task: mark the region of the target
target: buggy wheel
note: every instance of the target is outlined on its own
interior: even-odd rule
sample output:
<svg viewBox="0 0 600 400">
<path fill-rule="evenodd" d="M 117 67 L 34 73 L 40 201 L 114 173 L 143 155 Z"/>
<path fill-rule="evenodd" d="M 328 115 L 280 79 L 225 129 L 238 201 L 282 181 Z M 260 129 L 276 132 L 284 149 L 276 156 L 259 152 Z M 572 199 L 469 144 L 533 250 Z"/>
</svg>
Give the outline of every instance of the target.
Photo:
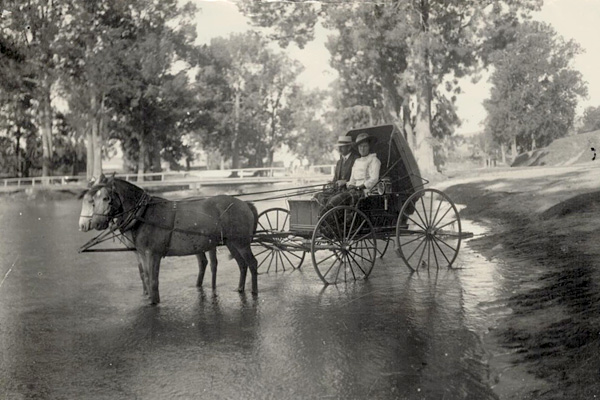
<svg viewBox="0 0 600 400">
<path fill-rule="evenodd" d="M 450 268 L 458 255 L 461 242 L 461 224 L 457 208 L 447 195 L 437 189 L 426 189 L 417 192 L 410 196 L 404 204 L 400 212 L 396 228 L 396 251 L 410 270 L 417 271 L 422 267 Z"/>
<path fill-rule="evenodd" d="M 381 238 L 378 240 L 378 244 L 377 251 L 379 255 L 380 258 L 383 258 L 386 253 L 388 249 L 389 245 L 393 240 L 390 236 L 386 236 L 385 238 Z"/>
<path fill-rule="evenodd" d="M 283 208 L 271 208 L 259 213 L 257 231 L 252 245 L 254 254 L 258 264 L 258 268 L 266 269 L 267 274 L 273 267 L 276 272 L 299 268 L 302 264 L 306 254 L 298 239 L 289 233 L 289 211 Z"/>
<path fill-rule="evenodd" d="M 373 268 L 377 255 L 377 242 L 372 223 L 363 212 L 355 208 L 347 206 L 335 207 L 324 214 L 319 220 L 314 230 L 311 242 L 311 254 L 314 267 L 320 279 L 326 284 L 335 284 L 350 280 L 367 279 Z"/>
</svg>

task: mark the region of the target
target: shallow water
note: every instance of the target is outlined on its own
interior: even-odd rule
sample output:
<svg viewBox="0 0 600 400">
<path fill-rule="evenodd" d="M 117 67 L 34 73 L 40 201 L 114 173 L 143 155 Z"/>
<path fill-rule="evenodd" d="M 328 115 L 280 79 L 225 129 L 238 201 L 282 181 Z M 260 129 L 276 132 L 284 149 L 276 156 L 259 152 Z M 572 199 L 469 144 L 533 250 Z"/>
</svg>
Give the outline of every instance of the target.
<svg viewBox="0 0 600 400">
<path fill-rule="evenodd" d="M 238 268 L 224 250 L 219 252 L 219 269 L 216 291 L 210 290 L 208 274 L 203 291 L 195 287 L 197 268 L 195 257 L 167 258 L 162 262 L 160 290 L 162 303 L 156 307 L 148 306 L 142 290 L 133 253 L 77 253 L 77 248 L 94 235 L 76 231 L 80 205 L 79 201 L 0 202 L 0 398 L 222 398 L 226 399 L 317 398 L 496 399 L 489 380 L 488 355 L 482 346 L 482 338 L 504 308 L 493 303 L 503 290 L 496 264 L 485 261 L 464 244 L 455 270 L 425 271 L 412 275 L 391 250 L 376 265 L 368 281 L 323 287 L 308 257 L 300 270 L 259 275 L 259 296 L 237 293 Z M 268 204 L 286 207 L 284 201 Z"/>
</svg>

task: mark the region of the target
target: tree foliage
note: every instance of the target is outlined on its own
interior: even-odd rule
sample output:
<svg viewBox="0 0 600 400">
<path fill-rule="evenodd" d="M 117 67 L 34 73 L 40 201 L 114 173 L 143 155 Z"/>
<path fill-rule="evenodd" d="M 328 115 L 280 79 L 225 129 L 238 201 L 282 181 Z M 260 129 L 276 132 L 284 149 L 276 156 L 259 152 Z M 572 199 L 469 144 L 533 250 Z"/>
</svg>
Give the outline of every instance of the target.
<svg viewBox="0 0 600 400">
<path fill-rule="evenodd" d="M 572 58 L 581 51 L 578 45 L 572 41 L 563 41 L 549 25 L 538 22 L 529 22 L 521 25 L 517 32 L 516 40 L 504 49 L 491 55 L 490 59 L 494 66 L 494 71 L 490 79 L 492 84 L 491 97 L 483 103 L 488 113 L 486 128 L 500 145 L 512 143 L 526 149 L 548 145 L 552 140 L 566 135 L 573 125 L 578 97 L 587 95 L 587 89 L 580 73 L 571 68 Z"/>
<path fill-rule="evenodd" d="M 240 167 L 240 156 L 251 166 L 263 166 L 264 159 L 269 165 L 273 160 L 273 152 L 287 141 L 293 129 L 293 120 L 290 100 L 298 89 L 295 78 L 301 71 L 301 66 L 284 55 L 270 50 L 267 41 L 255 32 L 248 34 L 234 34 L 226 38 L 214 38 L 207 50 L 207 65 L 200 69 L 196 78 L 197 89 L 203 117 L 203 129 L 199 132 L 205 145 L 218 150 L 225 156 L 232 159 L 232 168 Z"/>
<path fill-rule="evenodd" d="M 582 125 L 577 132 L 581 133 L 592 132 L 590 131 L 600 130 L 600 106 L 598 107 L 587 107 L 584 111 L 583 116 L 581 121 Z"/>
</svg>

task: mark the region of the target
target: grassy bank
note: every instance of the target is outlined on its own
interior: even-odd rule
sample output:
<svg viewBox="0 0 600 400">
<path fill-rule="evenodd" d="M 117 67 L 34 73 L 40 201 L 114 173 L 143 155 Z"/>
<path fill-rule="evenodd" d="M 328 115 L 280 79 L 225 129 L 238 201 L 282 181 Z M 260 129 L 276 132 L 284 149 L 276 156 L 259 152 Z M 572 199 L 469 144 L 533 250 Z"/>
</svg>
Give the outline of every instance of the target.
<svg viewBox="0 0 600 400">
<path fill-rule="evenodd" d="M 600 212 L 600 164 L 589 163 L 567 168 L 534 168 L 473 173 L 469 176 L 455 179 L 456 184 L 444 189 L 456 202 L 468 206 L 461 212 L 465 217 L 485 222 L 492 227 L 490 235 L 472 240 L 471 245 L 488 257 L 504 258 L 512 268 L 522 271 L 507 302 L 512 311 L 502 322 L 494 333 L 506 349 L 513 351 L 512 361 L 550 384 L 551 390 L 531 394 L 531 398 L 572 399 L 600 397 L 600 385 L 598 378 L 600 367 L 600 250 L 599 242 Z"/>
</svg>

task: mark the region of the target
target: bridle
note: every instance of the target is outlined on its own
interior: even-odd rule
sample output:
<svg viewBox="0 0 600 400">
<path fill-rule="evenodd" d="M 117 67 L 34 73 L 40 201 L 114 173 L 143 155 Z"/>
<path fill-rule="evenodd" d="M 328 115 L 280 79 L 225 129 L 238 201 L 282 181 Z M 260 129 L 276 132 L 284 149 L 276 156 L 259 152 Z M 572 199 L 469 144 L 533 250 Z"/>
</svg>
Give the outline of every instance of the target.
<svg viewBox="0 0 600 400">
<path fill-rule="evenodd" d="M 107 193 L 110 198 L 110 209 L 108 213 L 99 213 L 93 212 L 89 215 L 80 215 L 81 218 L 86 218 L 90 219 L 96 216 L 100 216 L 112 219 L 115 223 L 119 217 L 126 216 L 118 225 L 114 224 L 113 230 L 117 229 L 123 233 L 124 232 L 132 228 L 137 221 L 137 217 L 141 216 L 145 210 L 146 206 L 150 203 L 151 197 L 144 191 L 134 206 L 126 210 L 123 209 L 123 203 L 118 193 L 114 191 L 114 187 L 110 188 L 107 186 L 103 186 L 107 189 Z M 115 199 L 119 203 L 116 205 Z"/>
</svg>

